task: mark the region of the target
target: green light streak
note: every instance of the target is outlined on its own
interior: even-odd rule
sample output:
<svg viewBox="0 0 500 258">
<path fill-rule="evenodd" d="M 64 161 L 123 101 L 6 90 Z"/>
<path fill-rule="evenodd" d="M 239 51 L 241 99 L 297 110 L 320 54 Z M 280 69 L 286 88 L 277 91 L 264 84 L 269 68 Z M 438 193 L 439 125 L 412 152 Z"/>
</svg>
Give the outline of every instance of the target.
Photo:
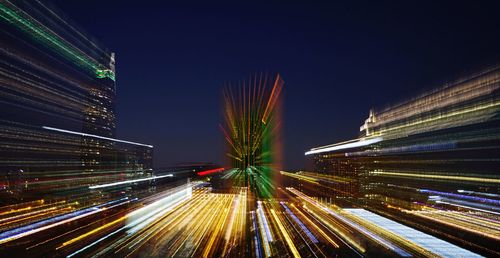
<svg viewBox="0 0 500 258">
<path fill-rule="evenodd" d="M 97 78 L 108 78 L 115 81 L 115 76 L 114 72 L 95 60 L 85 55 L 78 49 L 65 41 L 60 37 L 31 18 L 19 10 L 13 9 L 16 7 L 8 7 L 5 2 L 0 2 L 0 17 L 5 21 L 15 26 L 38 40 L 43 44 L 53 49 L 61 55 L 77 65 L 94 73 Z"/>
</svg>

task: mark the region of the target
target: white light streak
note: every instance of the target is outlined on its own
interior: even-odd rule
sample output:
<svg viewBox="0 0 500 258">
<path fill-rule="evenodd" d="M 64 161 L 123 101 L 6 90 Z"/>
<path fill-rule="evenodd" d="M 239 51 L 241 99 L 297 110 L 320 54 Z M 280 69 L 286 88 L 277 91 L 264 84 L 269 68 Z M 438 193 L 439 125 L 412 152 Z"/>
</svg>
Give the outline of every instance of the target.
<svg viewBox="0 0 500 258">
<path fill-rule="evenodd" d="M 152 148 L 153 148 L 153 145 L 150 145 L 144 144 L 128 141 L 122 140 L 106 137 L 90 134 L 79 132 L 62 129 L 44 126 L 42 126 L 43 129 L 55 131 L 60 132 L 77 135 L 83 136 L 96 138 L 101 139 L 108 140 L 116 142 L 131 144 L 141 146 Z"/>
<path fill-rule="evenodd" d="M 119 185 L 125 184 L 138 182 L 157 179 L 168 177 L 173 177 L 173 174 L 166 174 L 168 175 L 156 176 L 132 180 L 121 181 L 117 182 L 99 185 L 91 186 L 89 186 L 89 189 L 95 189 L 102 188 Z"/>
<path fill-rule="evenodd" d="M 391 220 L 363 209 L 344 209 L 355 216 L 371 223 L 381 228 L 405 239 L 441 257 L 482 257 L 467 250 L 440 239 Z"/>
<path fill-rule="evenodd" d="M 192 197 L 192 187 L 189 183 L 184 186 L 178 187 L 169 191 L 169 194 L 164 197 L 163 198 L 145 206 L 128 214 L 126 226 L 128 228 L 127 232 L 129 235 L 135 233 L 150 223 L 161 217 L 178 205 L 184 201 Z"/>
<path fill-rule="evenodd" d="M 362 139 L 358 141 L 339 145 L 328 146 L 317 148 L 312 149 L 309 151 L 305 152 L 305 155 L 327 152 L 344 149 L 352 148 L 366 146 L 372 144 L 377 143 L 383 140 L 383 138 L 381 137 L 376 137 L 378 138 L 366 139 Z"/>
</svg>

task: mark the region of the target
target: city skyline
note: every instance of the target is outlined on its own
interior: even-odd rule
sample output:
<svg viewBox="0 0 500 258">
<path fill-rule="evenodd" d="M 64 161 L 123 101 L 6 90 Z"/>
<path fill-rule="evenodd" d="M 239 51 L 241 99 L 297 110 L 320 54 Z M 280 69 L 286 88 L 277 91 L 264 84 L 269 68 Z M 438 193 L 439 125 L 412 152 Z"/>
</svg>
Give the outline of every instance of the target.
<svg viewBox="0 0 500 258">
<path fill-rule="evenodd" d="M 500 38 L 496 32 L 499 22 L 494 11 L 497 3 L 424 2 L 417 4 L 392 3 L 381 5 L 370 3 L 364 5 L 329 3 L 279 5 L 274 2 L 246 4 L 240 3 L 195 3 L 199 8 L 180 3 L 152 2 L 140 5 L 130 3 L 54 1 L 69 17 L 117 54 L 116 64 L 120 71 L 117 80 L 118 137 L 155 145 L 155 153 L 168 158 L 155 160 L 155 168 L 183 162 L 202 161 L 224 162 L 224 141 L 218 126 L 223 117 L 220 111 L 223 105 L 221 91 L 225 82 L 242 80 L 252 74 L 261 72 L 280 73 L 286 80 L 287 86 L 283 93 L 283 129 L 284 167 L 288 169 L 303 169 L 306 161 L 302 152 L 326 142 L 332 143 L 355 137 L 354 131 L 362 124 L 370 109 L 395 104 L 444 84 L 497 64 L 500 54 L 496 51 Z"/>
<path fill-rule="evenodd" d="M 0 256 L 11 257 L 282 257 L 468 257 L 500 257 L 500 39 L 496 3 L 336 3 L 221 3 L 114 2 L 43 0 L 0 0 Z"/>
</svg>

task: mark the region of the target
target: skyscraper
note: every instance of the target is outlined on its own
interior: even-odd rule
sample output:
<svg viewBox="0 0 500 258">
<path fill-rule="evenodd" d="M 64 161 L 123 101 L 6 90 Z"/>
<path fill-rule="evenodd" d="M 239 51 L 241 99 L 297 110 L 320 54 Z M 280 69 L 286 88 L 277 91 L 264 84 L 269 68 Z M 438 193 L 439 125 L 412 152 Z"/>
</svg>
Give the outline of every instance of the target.
<svg viewBox="0 0 500 258">
<path fill-rule="evenodd" d="M 491 219 L 497 220 L 500 209 L 500 179 L 499 175 L 500 155 L 500 68 L 496 67 L 469 76 L 395 106 L 379 111 L 371 110 L 368 118 L 360 128 L 360 138 L 340 143 L 314 148 L 308 151 L 305 155 L 312 155 L 316 165 L 315 171 L 320 175 L 348 179 L 347 183 L 339 181 L 325 194 L 343 197 L 360 196 L 349 200 L 356 206 L 366 206 L 375 211 L 392 216 L 418 227 L 426 228 L 429 223 L 433 224 L 432 228 L 444 236 L 452 239 L 486 254 L 494 254 L 493 250 L 485 250 L 487 246 L 495 246 L 498 232 L 486 226 Z M 326 192 L 316 191 L 314 195 L 323 196 Z M 316 173 L 310 177 L 319 177 Z"/>
<path fill-rule="evenodd" d="M 91 195 L 88 186 L 142 176 L 151 172 L 152 146 L 144 144 L 116 139 L 116 124 L 115 101 L 116 96 L 115 55 L 79 29 L 53 8 L 39 1 L 10 1 L 0 1 L 0 110 L 0 191 L 2 201 L 15 200 L 33 200 L 42 195 L 64 198 L 69 195 L 80 196 Z"/>
<path fill-rule="evenodd" d="M 261 196 L 270 196 L 272 185 L 271 180 L 273 176 L 272 171 L 279 171 L 280 153 L 279 141 L 280 133 L 280 96 L 284 82 L 279 75 L 274 76 L 262 75 L 251 76 L 249 80 L 242 82 L 237 85 L 227 85 L 223 93 L 224 101 L 224 114 L 225 122 L 221 127 L 227 143 L 227 155 L 233 168 L 231 174 L 238 185 L 249 185 L 257 190 Z"/>
</svg>

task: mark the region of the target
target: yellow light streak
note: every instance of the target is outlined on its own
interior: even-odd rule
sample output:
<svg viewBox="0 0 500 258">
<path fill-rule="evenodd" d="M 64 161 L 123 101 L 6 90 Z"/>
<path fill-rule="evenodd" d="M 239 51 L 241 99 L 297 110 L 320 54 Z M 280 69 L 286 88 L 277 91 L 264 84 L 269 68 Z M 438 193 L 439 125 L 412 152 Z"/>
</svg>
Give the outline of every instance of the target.
<svg viewBox="0 0 500 258">
<path fill-rule="evenodd" d="M 34 215 L 28 216 L 24 216 L 18 219 L 8 221 L 1 224 L 0 223 L 0 227 L 11 224 L 21 221 L 37 218 L 42 217 L 46 215 L 51 215 L 65 213 L 63 212 L 74 210 L 70 207 L 63 208 L 61 209 L 57 209 L 57 207 L 54 207 L 50 208 L 41 212 L 34 213 Z"/>
<path fill-rule="evenodd" d="M 294 257 L 301 257 L 293 242 L 290 237 L 286 231 L 286 230 L 279 219 L 274 210 L 275 209 L 270 209 L 270 211 L 279 228 L 287 243 Z"/>
<path fill-rule="evenodd" d="M 381 135 L 387 132 L 388 132 L 401 129 L 407 127 L 409 127 L 425 123 L 436 121 L 442 119 L 449 118 L 454 116 L 461 115 L 472 112 L 482 110 L 500 105 L 500 101 L 499 101 L 488 104 L 479 106 L 466 109 L 453 112 L 446 114 L 439 115 L 435 117 L 433 117 L 419 121 L 403 125 L 381 130 L 375 133 L 369 135 Z"/>
<path fill-rule="evenodd" d="M 311 183 L 315 184 L 319 184 L 316 179 L 309 177 L 298 174 L 286 172 L 284 171 L 280 171 L 280 174 L 290 177 L 295 178 L 302 180 L 304 180 Z"/>
<path fill-rule="evenodd" d="M 319 232 L 322 236 L 336 248 L 339 248 L 339 245 L 332 239 L 320 228 L 304 214 L 297 208 L 292 204 L 291 206 L 300 214 L 302 218 L 303 218 Z"/>
<path fill-rule="evenodd" d="M 491 233 L 488 232 L 483 228 L 472 227 L 470 223 L 466 223 L 460 222 L 454 219 L 447 218 L 441 215 L 442 212 L 408 212 L 412 214 L 435 222 L 447 225 L 463 230 L 484 236 L 490 238 L 494 239 L 498 241 L 500 240 L 500 236 L 498 235 L 498 231 Z M 443 213 L 447 213 L 446 211 Z"/>
<path fill-rule="evenodd" d="M 211 236 L 205 249 L 203 253 L 203 257 L 209 257 L 213 245 L 217 236 L 222 232 L 224 228 L 225 222 L 229 213 L 229 208 L 225 207 L 223 212 L 222 216 L 219 216 L 219 219 L 215 227 L 216 229 L 217 230 L 213 231 Z M 234 202 L 234 197 L 230 199 Z M 230 206 L 231 202 L 229 202 Z M 227 205 L 228 204 L 224 205 L 225 206 Z"/>
<path fill-rule="evenodd" d="M 102 226 L 88 232 L 72 239 L 63 243 L 63 244 L 56 248 L 56 250 L 60 250 L 59 249 L 72 244 L 78 241 L 96 233 L 102 230 L 112 226 L 120 222 L 124 221 L 127 217 L 128 216 L 123 216 L 123 217 L 108 223 Z"/>
<path fill-rule="evenodd" d="M 434 179 L 454 180 L 461 181 L 481 182 L 486 183 L 500 183 L 500 179 L 488 178 L 471 177 L 459 176 L 435 175 L 428 174 L 406 173 L 396 172 L 374 171 L 368 173 L 376 175 L 381 175 L 409 177 L 425 178 Z"/>
</svg>

